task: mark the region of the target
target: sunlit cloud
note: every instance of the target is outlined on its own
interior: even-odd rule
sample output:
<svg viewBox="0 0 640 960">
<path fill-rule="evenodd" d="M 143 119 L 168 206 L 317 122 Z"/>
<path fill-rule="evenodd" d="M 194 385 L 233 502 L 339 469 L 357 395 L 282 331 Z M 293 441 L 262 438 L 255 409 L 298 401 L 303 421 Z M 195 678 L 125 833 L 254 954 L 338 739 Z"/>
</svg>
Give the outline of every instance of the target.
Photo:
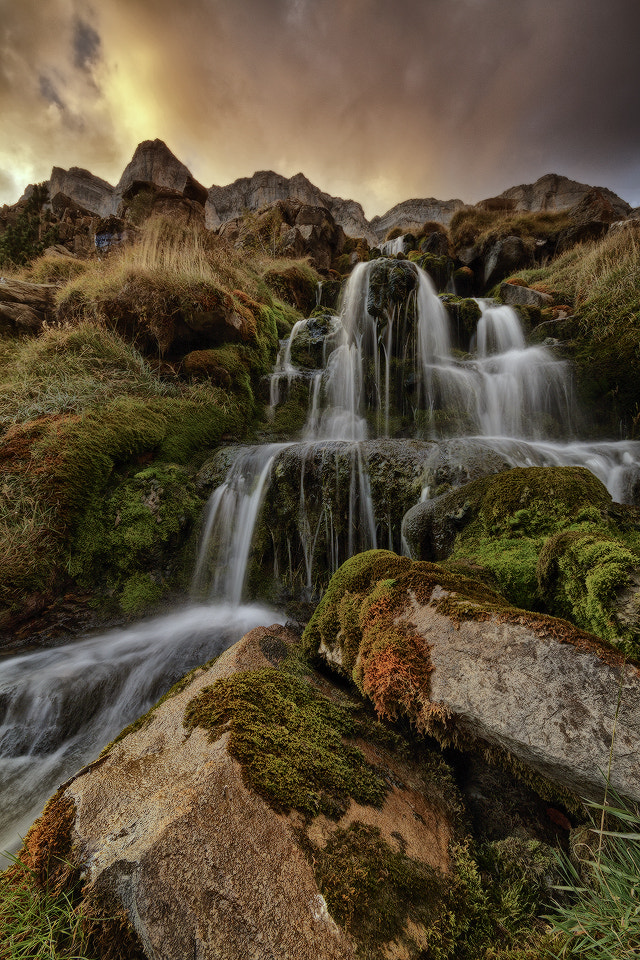
<svg viewBox="0 0 640 960">
<path fill-rule="evenodd" d="M 115 184 L 139 141 L 160 136 L 203 184 L 224 184 L 263 168 L 289 176 L 301 171 L 323 190 L 361 201 L 370 217 L 411 196 L 474 201 L 552 171 L 611 187 L 631 201 L 640 204 L 640 128 L 630 120 L 640 113 L 640 87 L 635 76 L 635 41 L 640 32 L 640 8 L 634 0 L 612 0 L 606 5 L 563 0 L 400 0 L 396 4 L 375 0 L 227 0 L 121 0 L 90 4 L 75 0 L 0 0 L 0 114 L 4 131 L 0 141 L 0 202 L 14 202 L 29 180 L 46 180 L 53 166 L 82 166 Z"/>
</svg>

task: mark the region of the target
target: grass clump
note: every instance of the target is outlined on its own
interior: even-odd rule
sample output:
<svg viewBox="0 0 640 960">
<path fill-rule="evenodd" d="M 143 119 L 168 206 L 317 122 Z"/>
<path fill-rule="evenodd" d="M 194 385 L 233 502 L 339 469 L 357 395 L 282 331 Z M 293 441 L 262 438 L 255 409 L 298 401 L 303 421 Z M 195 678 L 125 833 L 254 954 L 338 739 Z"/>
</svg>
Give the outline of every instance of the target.
<svg viewBox="0 0 640 960">
<path fill-rule="evenodd" d="M 38 885 L 33 871 L 15 857 L 10 868 L 0 875 L 0 960 L 21 960 L 26 957 L 35 960 L 61 960 L 68 957 L 77 960 L 92 960 L 94 955 L 88 951 L 87 934 L 85 920 L 77 905 L 77 891 L 51 891 Z"/>
<path fill-rule="evenodd" d="M 350 711 L 331 702 L 303 680 L 273 669 L 241 674 L 217 680 L 212 686 L 204 688 L 186 707 L 184 722 L 187 731 L 202 726 L 214 741 L 227 731 L 230 735 L 228 750 L 242 765 L 246 781 L 276 809 L 288 812 L 294 808 L 310 819 L 321 813 L 336 820 L 344 813 L 351 798 L 360 804 L 381 805 L 387 790 L 383 779 L 365 760 L 360 750 L 347 741 L 357 735 L 357 726 Z"/>
<path fill-rule="evenodd" d="M 640 819 L 637 810 L 617 802 L 614 807 L 606 802 L 602 806 L 591 805 L 599 814 L 600 823 L 592 822 L 590 833 L 571 858 L 564 856 L 561 861 L 564 883 L 557 889 L 565 896 L 549 919 L 563 939 L 562 949 L 556 955 L 562 958 L 581 958 L 585 960 L 631 960 L 640 956 L 640 908 L 638 902 L 638 886 L 640 875 Z"/>
<path fill-rule="evenodd" d="M 11 425 L 47 416 L 70 412 L 79 413 L 93 406 L 99 406 L 123 394 L 147 398 L 176 394 L 178 390 L 158 378 L 138 351 L 113 332 L 90 322 L 83 322 L 77 326 L 48 328 L 38 338 L 6 342 L 0 356 L 0 433 Z"/>
</svg>

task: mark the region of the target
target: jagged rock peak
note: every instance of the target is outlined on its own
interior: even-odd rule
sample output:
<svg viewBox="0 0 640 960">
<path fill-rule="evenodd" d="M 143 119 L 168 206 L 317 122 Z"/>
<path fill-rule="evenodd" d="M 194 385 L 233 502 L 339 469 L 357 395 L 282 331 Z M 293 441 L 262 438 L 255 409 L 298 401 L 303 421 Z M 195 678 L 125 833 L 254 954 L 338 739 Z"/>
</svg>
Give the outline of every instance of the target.
<svg viewBox="0 0 640 960">
<path fill-rule="evenodd" d="M 204 205 L 207 199 L 207 190 L 195 180 L 187 167 L 176 157 L 161 139 L 143 141 L 138 145 L 130 162 L 125 169 L 115 190 L 119 197 L 125 196 L 135 184 L 145 183 L 175 191 L 190 199 L 198 201 Z"/>
<path fill-rule="evenodd" d="M 554 173 L 550 173 L 541 177 L 532 184 L 523 184 L 507 189 L 495 199 L 515 200 L 515 209 L 525 211 L 558 210 L 568 209 L 576 205 L 591 191 L 593 187 Z M 619 210 L 621 217 L 628 216 L 631 210 L 631 206 L 607 188 L 596 188 L 609 199 L 614 207 Z"/>
</svg>

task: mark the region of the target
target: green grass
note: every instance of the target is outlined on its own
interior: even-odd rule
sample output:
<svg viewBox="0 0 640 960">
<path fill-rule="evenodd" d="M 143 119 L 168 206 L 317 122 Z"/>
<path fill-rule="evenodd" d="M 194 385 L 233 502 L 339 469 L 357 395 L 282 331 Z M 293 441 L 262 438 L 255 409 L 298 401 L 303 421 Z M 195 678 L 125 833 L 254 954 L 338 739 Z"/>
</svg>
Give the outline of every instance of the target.
<svg viewBox="0 0 640 960">
<path fill-rule="evenodd" d="M 637 810 L 618 801 L 613 807 L 606 802 L 602 805 L 591 804 L 594 815 L 592 825 L 571 858 L 564 856 L 561 861 L 565 881 L 557 890 L 564 898 L 549 919 L 565 941 L 558 957 L 586 960 L 635 960 L 640 954 L 640 817 Z"/>
<path fill-rule="evenodd" d="M 99 406 L 123 394 L 145 398 L 179 394 L 179 387 L 161 380 L 137 350 L 113 332 L 91 322 L 82 322 L 78 325 L 46 329 L 39 337 L 27 340 L 6 340 L 0 348 L 0 434 L 11 425 L 61 413 L 79 413 L 93 406 Z"/>
<path fill-rule="evenodd" d="M 35 882 L 35 873 L 16 858 L 11 867 L 0 876 L 0 960 L 79 960 L 91 960 L 91 954 L 86 951 L 87 940 L 84 915 L 75 905 L 73 892 L 60 891 L 56 892 L 43 889 Z"/>
</svg>

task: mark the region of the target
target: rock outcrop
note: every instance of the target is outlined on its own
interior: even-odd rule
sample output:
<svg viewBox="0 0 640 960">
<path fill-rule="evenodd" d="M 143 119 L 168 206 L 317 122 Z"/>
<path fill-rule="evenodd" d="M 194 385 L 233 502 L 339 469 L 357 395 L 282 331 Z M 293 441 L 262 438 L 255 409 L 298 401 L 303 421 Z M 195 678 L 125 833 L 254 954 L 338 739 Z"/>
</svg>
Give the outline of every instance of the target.
<svg viewBox="0 0 640 960">
<path fill-rule="evenodd" d="M 350 699 L 314 675 L 289 670 L 286 662 L 296 638 L 279 626 L 256 629 L 211 664 L 188 675 L 147 716 L 127 730 L 102 755 L 63 786 L 25 841 L 26 852 L 37 846 L 35 838 L 54 834 L 61 849 L 60 825 L 49 823 L 56 811 L 67 810 L 66 844 L 85 880 L 83 895 L 88 902 L 111 905 L 111 913 L 127 919 L 147 957 L 181 960 L 186 957 L 270 960 L 277 958 L 352 960 L 370 940 L 390 958 L 402 958 L 425 942 L 426 929 L 435 918 L 453 866 L 449 846 L 455 835 L 457 791 L 443 768 L 396 756 L 395 739 Z M 374 889 L 360 888 L 363 871 L 379 874 Z M 354 889 L 344 886 L 343 873 L 358 878 Z M 376 913 L 376 897 L 386 896 L 384 912 Z M 417 891 L 423 901 L 414 907 L 410 901 Z"/>
<path fill-rule="evenodd" d="M 514 202 L 516 210 L 530 211 L 553 210 L 561 210 L 568 209 L 580 202 L 583 198 L 593 187 L 556 174 L 546 174 L 532 184 L 523 184 L 509 188 L 492 200 L 498 200 L 502 199 Z M 616 194 L 606 188 L 596 188 L 608 197 L 610 201 L 623 211 L 622 216 L 627 216 L 631 211 L 630 205 L 621 200 Z M 488 202 L 484 201 L 478 206 Z"/>
<path fill-rule="evenodd" d="M 296 200 L 305 205 L 325 208 L 349 236 L 363 237 L 373 244 L 377 242 L 377 234 L 371 229 L 360 203 L 331 196 L 317 188 L 301 172 L 290 179 L 270 171 L 259 171 L 250 178 L 241 178 L 226 186 L 213 186 L 209 189 L 206 207 L 206 224 L 209 229 L 216 229 L 228 221 L 241 217 L 246 211 L 255 212 L 266 205 L 281 201 Z"/>
<path fill-rule="evenodd" d="M 81 168 L 73 167 L 67 170 L 54 166 L 48 183 L 49 195 L 51 202 L 60 194 L 70 199 L 83 208 L 95 215 L 101 217 L 106 217 L 115 212 L 117 205 L 117 201 L 114 187 L 106 181 Z"/>
<path fill-rule="evenodd" d="M 36 284 L 0 277 L 0 333 L 4 335 L 38 334 L 47 320 L 51 319 L 53 308 L 53 295 L 56 288 L 54 284 Z"/>
<path fill-rule="evenodd" d="M 372 551 L 348 560 L 335 575 L 304 635 L 305 647 L 354 680 L 383 716 L 403 716 L 444 743 L 463 747 L 478 743 L 535 771 L 564 788 L 584 797 L 602 798 L 610 757 L 610 783 L 621 795 L 640 800 L 640 669 L 593 637 L 560 620 L 519 610 L 478 582 L 450 572 L 435 564 L 410 560 L 385 551 Z M 621 707 L 614 724 L 617 700 Z"/>
<path fill-rule="evenodd" d="M 404 232 L 419 233 L 424 223 L 430 220 L 447 226 L 455 212 L 465 206 L 464 202 L 458 199 L 443 201 L 430 198 L 426 199 L 413 199 L 401 202 L 382 215 L 373 217 L 370 223 L 371 228 L 379 241 L 383 240 L 389 231 L 393 229 L 399 229 Z"/>
</svg>

